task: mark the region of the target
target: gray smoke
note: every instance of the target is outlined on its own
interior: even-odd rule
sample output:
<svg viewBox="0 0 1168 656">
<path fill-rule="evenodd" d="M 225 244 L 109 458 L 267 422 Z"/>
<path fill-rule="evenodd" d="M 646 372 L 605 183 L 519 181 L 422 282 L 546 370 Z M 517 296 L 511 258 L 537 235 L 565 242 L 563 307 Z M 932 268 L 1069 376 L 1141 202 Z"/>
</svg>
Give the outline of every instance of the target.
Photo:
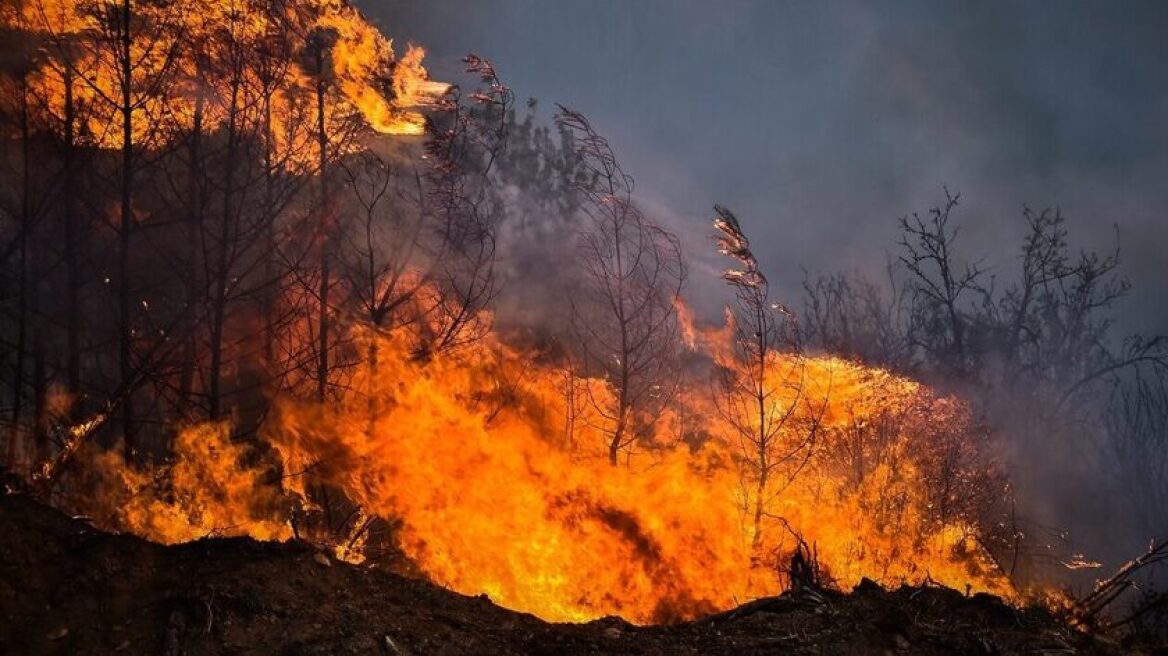
<svg viewBox="0 0 1168 656">
<path fill-rule="evenodd" d="M 738 215 L 776 298 L 796 303 L 804 272 L 852 271 L 880 281 L 889 251 L 896 249 L 896 218 L 941 202 L 944 186 L 961 193 L 962 255 L 970 260 L 985 256 L 999 280 L 1015 277 L 1023 207 L 1059 207 L 1067 218 L 1072 246 L 1107 252 L 1114 246 L 1118 226 L 1123 270 L 1134 289 L 1118 311 L 1119 333 L 1168 334 L 1168 92 L 1168 2 L 941 2 L 920 0 L 893 4 L 677 0 L 550 2 L 546 0 L 366 0 L 358 4 L 393 37 L 426 45 L 434 77 L 457 76 L 461 54 L 472 51 L 489 56 L 518 94 L 577 107 L 611 141 L 625 168 L 635 176 L 642 209 L 679 233 L 691 261 L 687 298 L 704 314 L 715 315 L 727 294 L 709 235 L 712 204 L 725 203 Z M 1086 504 L 1080 520 L 1108 512 L 1102 506 Z M 1059 452 L 1084 468 L 1090 454 Z"/>
</svg>

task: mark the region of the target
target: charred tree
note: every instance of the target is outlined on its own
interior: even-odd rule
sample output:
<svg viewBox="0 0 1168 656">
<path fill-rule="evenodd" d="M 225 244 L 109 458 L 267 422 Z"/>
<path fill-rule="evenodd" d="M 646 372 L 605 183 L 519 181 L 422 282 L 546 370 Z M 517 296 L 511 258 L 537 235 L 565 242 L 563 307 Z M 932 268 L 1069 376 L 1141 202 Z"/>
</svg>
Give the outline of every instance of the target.
<svg viewBox="0 0 1168 656">
<path fill-rule="evenodd" d="M 587 182 L 576 187 L 586 222 L 580 233 L 580 260 L 587 283 L 572 299 L 573 322 L 583 354 L 590 367 L 604 375 L 612 389 L 615 400 L 592 399 L 594 407 L 608 422 L 608 453 L 611 464 L 618 464 L 621 452 L 631 447 L 665 408 L 678 389 L 679 326 L 675 308 L 686 274 L 677 238 L 645 217 L 632 201 L 633 179 L 623 171 L 607 141 L 597 133 L 583 115 L 560 105 L 557 122 L 571 133 Z"/>
<path fill-rule="evenodd" d="M 467 72 L 477 75 L 483 87 L 464 97 L 458 87 L 449 88 L 439 104 L 437 117 L 429 123 L 426 152 L 432 163 L 424 174 L 426 189 L 422 212 L 433 217 L 438 245 L 430 254 L 430 276 L 434 289 L 434 297 L 430 302 L 421 342 L 417 346 L 418 356 L 424 358 L 439 351 L 452 349 L 472 343 L 482 337 L 485 327 L 480 320 L 481 313 L 493 300 L 497 291 L 496 268 L 497 227 L 504 211 L 495 186 L 495 170 L 508 145 L 514 93 L 498 76 L 491 62 L 472 54 L 464 58 Z"/>
<path fill-rule="evenodd" d="M 41 358 L 38 347 L 30 348 L 30 342 L 39 343 L 34 314 L 38 301 L 36 297 L 39 284 L 33 268 L 36 257 L 33 253 L 36 227 L 34 223 L 32 200 L 31 127 L 29 77 L 32 67 L 32 54 L 30 50 L 15 62 L 14 70 L 6 71 L 11 77 L 15 93 L 15 117 L 18 151 L 16 195 L 14 213 L 17 233 L 14 247 L 16 260 L 15 295 L 17 300 L 14 320 L 16 333 L 13 354 L 11 411 L 6 462 L 9 468 L 15 468 L 22 431 L 26 387 L 28 383 L 26 368 L 28 358 L 31 354 L 35 361 L 33 375 L 34 396 L 38 397 L 40 385 L 37 380 Z M 35 439 L 38 452 L 41 440 Z M 39 424 L 38 418 L 34 416 L 33 422 Z"/>
<path fill-rule="evenodd" d="M 946 368 L 946 372 L 961 377 L 968 375 L 971 366 L 968 339 L 968 320 L 964 305 L 969 294 L 982 293 L 981 280 L 985 272 L 981 262 L 960 264 L 953 249 L 959 230 L 950 225 L 953 210 L 958 206 L 959 194 L 951 194 L 946 190 L 945 203 L 929 210 L 927 218 L 916 214 L 901 219 L 900 261 L 909 273 L 908 287 L 914 320 L 911 340 Z"/>
<path fill-rule="evenodd" d="M 123 453 L 127 462 L 133 462 L 137 449 L 138 425 L 135 401 L 135 388 L 142 383 L 140 364 L 135 358 L 135 346 L 138 339 L 135 311 L 134 240 L 138 219 L 135 214 L 136 180 L 140 152 L 155 129 L 141 127 L 150 120 L 146 115 L 150 101 L 165 95 L 182 42 L 179 15 L 182 6 L 150 3 L 139 0 L 104 0 L 92 8 L 93 27 L 98 33 L 95 43 L 103 69 L 85 77 L 85 83 L 117 119 L 119 158 L 117 180 L 118 214 L 113 224 L 116 240 L 115 290 L 117 311 L 117 354 L 120 386 L 125 396 L 120 403 Z"/>
<path fill-rule="evenodd" d="M 736 304 L 732 310 L 733 338 L 729 353 L 722 364 L 718 409 L 738 440 L 743 460 L 754 484 L 752 510 L 752 547 L 758 559 L 763 539 L 763 521 L 776 487 L 780 491 L 788 485 L 810 460 L 819 430 L 819 424 L 828 404 L 827 393 L 818 405 L 810 399 L 797 326 L 792 312 L 770 299 L 768 280 L 760 270 L 747 238 L 734 214 L 724 207 L 715 206 L 718 251 L 738 262 L 741 268 L 727 270 L 722 276 L 735 290 Z M 785 362 L 779 358 L 781 353 L 789 356 Z"/>
</svg>

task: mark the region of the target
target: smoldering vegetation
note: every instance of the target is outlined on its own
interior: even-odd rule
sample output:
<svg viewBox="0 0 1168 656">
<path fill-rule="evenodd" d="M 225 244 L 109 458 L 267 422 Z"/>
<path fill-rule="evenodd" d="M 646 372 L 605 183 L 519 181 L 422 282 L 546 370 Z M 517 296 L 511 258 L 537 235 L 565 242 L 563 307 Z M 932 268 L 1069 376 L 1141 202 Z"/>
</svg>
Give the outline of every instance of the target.
<svg viewBox="0 0 1168 656">
<path fill-rule="evenodd" d="M 207 516 L 221 506 L 237 524 L 183 526 L 185 540 L 204 529 L 311 539 L 343 551 L 402 553 L 402 519 L 357 499 L 398 464 L 368 468 L 369 453 L 325 438 L 320 417 L 374 425 L 406 378 L 370 382 L 375 372 L 446 372 L 466 352 L 496 358 L 462 367 L 489 381 L 449 396 L 484 427 L 499 417 L 555 427 L 567 448 L 586 435 L 608 468 L 702 452 L 717 422 L 725 443 L 717 467 L 734 481 L 751 544 L 738 553 L 772 585 L 794 585 L 785 564 L 794 552 L 824 576 L 845 564 L 816 562 L 815 548 L 775 505 L 815 471 L 848 503 L 870 492 L 889 518 L 879 535 L 924 553 L 941 539 L 945 560 L 1009 590 L 1069 584 L 1083 587 L 1067 599 L 1106 599 L 1111 621 L 1152 626 L 1163 619 L 1164 593 L 1154 567 L 1143 567 L 1091 598 L 1091 581 L 1141 550 L 1168 525 L 1168 350 L 1159 336 L 1126 335 L 1112 317 L 1130 291 L 1116 243 L 1077 252 L 1058 209 L 1022 210 L 1025 238 L 988 258 L 962 243 L 960 196 L 945 189 L 937 207 L 905 216 L 889 239 L 887 277 L 876 281 L 843 271 L 807 277 L 802 298 L 775 298 L 761 270 L 772 267 L 824 269 L 814 252 L 801 263 L 757 263 L 748 238 L 753 224 L 792 221 L 789 217 L 739 217 L 720 205 L 713 213 L 721 251 L 734 259 L 719 306 L 729 307 L 720 349 L 686 347 L 723 328 L 723 316 L 690 317 L 686 308 L 687 251 L 714 247 L 684 243 L 638 201 L 632 175 L 622 169 L 614 146 L 581 113 L 562 107 L 550 122 L 530 100 L 525 111 L 489 61 L 468 56 L 462 85 L 414 99 L 428 114 L 410 138 L 376 132 L 417 108 L 406 91 L 427 82 L 416 62 L 373 47 L 377 66 L 352 72 L 353 15 L 332 16 L 313 6 L 279 22 L 266 9 L 215 14 L 206 57 L 184 55 L 200 24 L 172 3 L 150 3 L 136 16 L 96 1 L 74 22 L 18 13 L 7 25 L 1 218 L 4 467 L 45 499 L 79 510 L 94 499 L 93 472 L 121 472 L 121 485 L 170 507 L 189 502 Z M 829 395 L 810 383 L 816 371 L 838 369 L 831 357 L 851 361 L 864 380 L 892 372 L 896 388 L 921 380 L 940 392 L 909 393 L 911 412 L 825 427 Z M 571 530 L 595 520 L 650 562 L 662 552 L 632 511 L 595 502 L 583 513 L 563 512 Z M 248 473 L 206 499 L 184 497 L 175 460 L 197 453 Z M 297 436 L 316 440 L 298 469 L 262 431 L 281 410 L 277 400 L 320 409 Z M 533 393 L 527 367 L 563 376 Z M 824 435 L 856 437 L 857 449 L 826 448 Z M 193 466 L 195 484 L 210 477 Z"/>
</svg>

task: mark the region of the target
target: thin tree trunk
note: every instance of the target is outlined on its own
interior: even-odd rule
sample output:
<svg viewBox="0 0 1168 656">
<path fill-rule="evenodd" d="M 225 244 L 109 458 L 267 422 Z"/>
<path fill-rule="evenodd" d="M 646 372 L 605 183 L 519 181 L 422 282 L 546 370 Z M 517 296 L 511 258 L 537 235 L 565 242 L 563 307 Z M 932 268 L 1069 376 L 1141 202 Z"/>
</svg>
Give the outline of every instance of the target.
<svg viewBox="0 0 1168 656">
<path fill-rule="evenodd" d="M 280 287 L 277 280 L 278 264 L 276 260 L 278 247 L 276 231 L 274 207 L 275 203 L 273 150 L 274 142 L 272 131 L 272 108 L 269 93 L 265 93 L 262 100 L 264 163 L 264 200 L 263 205 L 264 237 L 266 244 L 264 259 L 264 291 L 262 295 L 262 310 L 265 324 L 264 347 L 265 368 L 269 379 L 276 370 L 276 326 L 275 315 Z"/>
<path fill-rule="evenodd" d="M 329 228 L 329 217 L 331 201 L 327 167 L 328 161 L 326 123 L 325 118 L 326 84 L 324 80 L 324 48 L 320 45 L 316 52 L 317 71 L 320 78 L 317 84 L 317 123 L 319 156 L 320 200 L 318 230 L 318 238 L 320 242 L 319 329 L 318 359 L 317 368 L 317 393 L 318 401 L 324 403 L 327 391 L 329 368 L 329 333 L 330 329 L 329 300 L 331 265 Z"/>
<path fill-rule="evenodd" d="M 629 364 L 630 347 L 629 346 L 628 323 L 626 319 L 623 256 L 621 245 L 620 225 L 614 221 L 614 234 L 617 294 L 617 319 L 620 331 L 620 360 L 618 414 L 617 425 L 614 430 L 609 452 L 610 464 L 614 466 L 618 464 L 619 453 L 627 426 L 629 413 L 628 388 L 630 383 Z"/>
<path fill-rule="evenodd" d="M 127 391 L 122 407 L 123 449 L 125 462 L 132 462 L 135 457 L 137 431 L 133 389 L 133 364 L 132 359 L 133 333 L 131 310 L 130 266 L 131 262 L 131 234 L 133 227 L 132 196 L 133 175 L 133 115 L 134 109 L 132 95 L 132 21 L 131 0 L 123 0 L 121 10 L 120 54 L 122 139 L 121 152 L 121 208 L 119 228 L 118 275 L 119 359 L 121 384 Z"/>
<path fill-rule="evenodd" d="M 42 462 L 47 459 L 49 450 L 46 412 L 47 402 L 45 330 L 42 319 L 41 296 L 42 273 L 41 266 L 43 260 L 39 232 L 33 222 L 31 203 L 31 136 L 27 111 L 22 108 L 22 147 L 23 169 L 22 214 L 28 225 L 25 237 L 29 248 L 28 279 L 23 291 L 28 293 L 28 319 L 30 331 L 33 367 L 31 384 L 33 401 L 32 432 L 34 451 L 34 462 Z M 21 104 L 27 106 L 27 95 Z"/>
<path fill-rule="evenodd" d="M 72 61 L 66 61 L 64 69 L 64 126 L 63 163 L 63 212 L 62 219 L 65 242 L 66 294 L 65 304 L 66 324 L 66 381 L 69 393 L 73 396 L 71 410 L 71 418 L 75 419 L 83 414 L 81 391 L 81 292 L 81 264 L 80 260 L 81 220 L 77 213 L 76 198 L 78 194 L 76 173 L 76 109 L 74 99 L 74 81 Z"/>
<path fill-rule="evenodd" d="M 204 102 L 201 96 L 196 99 L 191 135 L 188 145 L 188 207 L 186 233 L 187 242 L 186 281 L 186 322 L 179 380 L 179 414 L 188 417 L 192 415 L 195 373 L 198 360 L 198 314 L 201 304 L 199 266 L 203 227 L 204 195 L 201 178 L 203 174 L 202 145 L 204 110 Z"/>
<path fill-rule="evenodd" d="M 755 384 L 755 398 L 757 403 L 758 421 L 758 459 L 759 473 L 757 485 L 754 516 L 754 526 L 752 542 L 752 554 L 758 557 L 762 542 L 762 519 L 764 511 L 764 502 L 769 476 L 769 466 L 767 450 L 768 444 L 768 433 L 766 399 L 766 358 L 768 346 L 766 332 L 767 321 L 765 301 L 756 304 L 756 330 L 758 361 Z"/>
<path fill-rule="evenodd" d="M 609 447 L 609 456 L 610 464 L 614 466 L 619 465 L 619 453 L 624 436 L 627 429 L 627 412 L 624 408 L 624 400 L 620 402 L 619 414 L 616 427 L 614 429 L 612 438 Z"/>
<path fill-rule="evenodd" d="M 24 369 L 27 348 L 29 312 L 29 276 L 28 267 L 32 222 L 30 202 L 29 124 L 27 76 L 23 74 L 20 79 L 20 126 L 22 159 L 20 196 L 20 223 L 17 284 L 18 303 L 16 313 L 17 331 L 13 377 L 11 420 L 6 461 L 9 468 L 15 469 L 18 452 L 18 444 L 21 438 L 21 424 L 23 410 L 25 375 Z"/>
<path fill-rule="evenodd" d="M 767 469 L 768 465 L 765 452 L 760 451 L 759 458 L 759 462 L 760 472 L 757 484 L 753 522 L 752 555 L 758 556 L 762 545 L 762 520 L 764 512 L 764 498 L 768 482 L 768 476 Z"/>
<path fill-rule="evenodd" d="M 223 202 L 217 257 L 217 265 L 210 331 L 209 415 L 212 420 L 218 419 L 221 411 L 223 346 L 227 298 L 227 288 L 230 280 L 229 271 L 229 250 L 234 241 L 232 226 L 234 209 L 234 180 L 236 163 L 238 104 L 239 85 L 237 80 L 233 82 L 226 126 L 227 132 L 227 143 L 225 156 Z"/>
<path fill-rule="evenodd" d="M 33 287 L 32 298 L 30 304 L 30 318 L 32 323 L 33 375 L 32 385 L 33 403 L 33 441 L 35 452 L 34 462 L 41 463 L 48 460 L 50 447 L 48 433 L 47 402 L 46 357 L 43 334 L 43 328 L 40 324 L 39 290 L 36 289 L 39 272 L 36 263 L 38 258 L 34 252 L 31 270 Z"/>
</svg>

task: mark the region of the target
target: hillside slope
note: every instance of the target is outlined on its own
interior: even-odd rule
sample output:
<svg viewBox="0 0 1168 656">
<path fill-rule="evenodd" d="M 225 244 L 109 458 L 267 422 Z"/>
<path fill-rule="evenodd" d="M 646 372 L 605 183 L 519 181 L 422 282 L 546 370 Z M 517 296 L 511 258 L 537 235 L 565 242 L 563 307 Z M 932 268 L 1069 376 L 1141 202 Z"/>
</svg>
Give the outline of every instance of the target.
<svg viewBox="0 0 1168 656">
<path fill-rule="evenodd" d="M 557 625 L 498 607 L 484 597 L 466 597 L 424 582 L 335 562 L 303 543 L 262 543 L 247 539 L 210 539 L 168 548 L 130 536 L 105 534 L 21 495 L 0 495 L 0 653 L 11 654 L 371 654 L 715 654 L 767 653 L 942 654 L 1124 653 L 1128 651 L 1073 632 L 1040 611 L 1016 611 L 985 595 L 970 597 L 942 588 L 905 588 L 889 593 L 867 584 L 850 593 L 767 599 L 705 620 L 667 627 L 634 627 L 615 618 L 579 625 Z"/>
</svg>

